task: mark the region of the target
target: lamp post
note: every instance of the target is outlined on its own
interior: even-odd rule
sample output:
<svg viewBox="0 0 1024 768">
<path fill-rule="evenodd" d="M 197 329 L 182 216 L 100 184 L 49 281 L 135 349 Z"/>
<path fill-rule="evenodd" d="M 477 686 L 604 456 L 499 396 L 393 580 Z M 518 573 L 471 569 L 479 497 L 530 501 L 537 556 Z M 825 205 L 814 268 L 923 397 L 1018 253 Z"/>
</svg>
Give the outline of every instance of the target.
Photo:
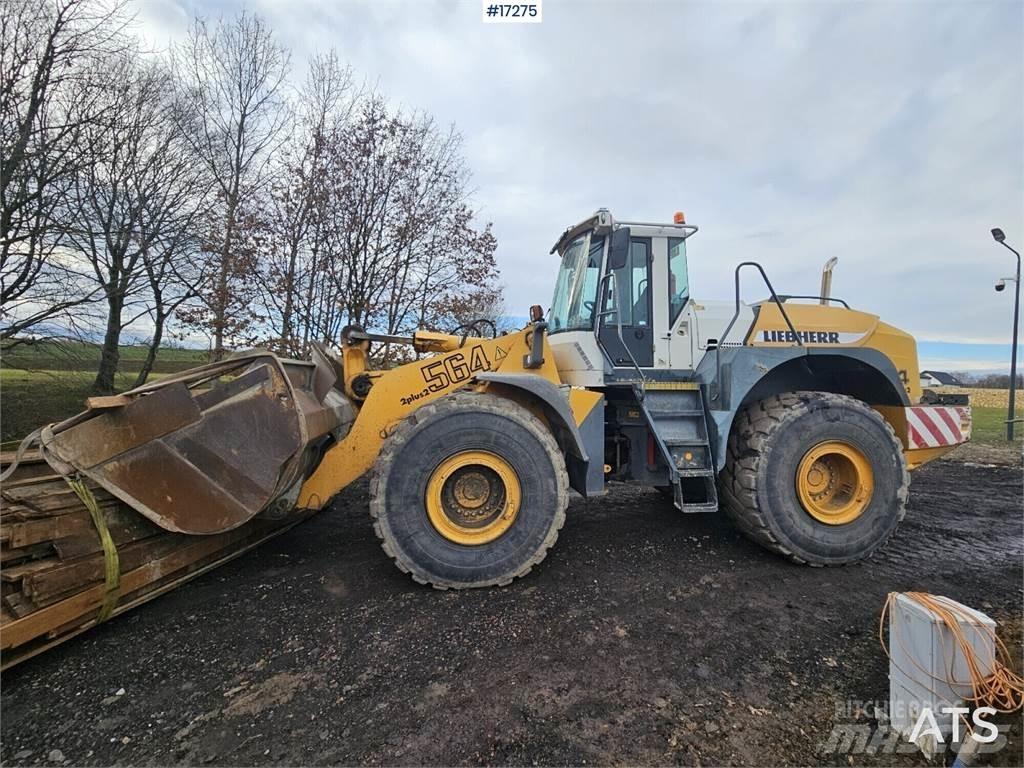
<svg viewBox="0 0 1024 768">
<path fill-rule="evenodd" d="M 1000 228 L 992 228 L 991 233 L 995 241 L 1008 249 L 1016 256 L 1017 266 L 1014 281 L 1015 296 L 1011 356 L 1011 361 L 1007 426 L 1007 439 L 1012 442 L 1014 435 L 1015 405 L 1016 369 L 1020 296 L 1021 260 L 1021 254 L 1005 242 L 1005 235 Z M 1006 279 L 1002 279 L 996 286 L 997 291 L 1004 290 Z"/>
</svg>

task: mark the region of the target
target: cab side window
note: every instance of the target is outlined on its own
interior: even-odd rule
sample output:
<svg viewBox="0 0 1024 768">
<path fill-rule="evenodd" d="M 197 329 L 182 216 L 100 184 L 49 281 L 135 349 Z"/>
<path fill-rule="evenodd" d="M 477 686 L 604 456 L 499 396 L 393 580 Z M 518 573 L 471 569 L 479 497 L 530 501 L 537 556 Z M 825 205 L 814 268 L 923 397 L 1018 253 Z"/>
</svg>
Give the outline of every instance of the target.
<svg viewBox="0 0 1024 768">
<path fill-rule="evenodd" d="M 633 240 L 630 244 L 629 258 L 623 267 L 614 271 L 615 279 L 614 283 L 615 291 L 608 289 L 605 301 L 605 310 L 619 309 L 621 313 L 621 321 L 624 326 L 649 326 L 650 320 L 649 242 L 644 240 Z M 606 324 L 614 325 L 617 320 L 615 315 L 605 315 Z M 616 300 L 621 300 L 622 306 L 618 308 Z"/>
<path fill-rule="evenodd" d="M 668 245 L 670 325 L 674 325 L 688 298 L 688 274 L 684 238 L 668 238 Z"/>
<path fill-rule="evenodd" d="M 631 285 L 631 297 L 633 301 L 632 312 L 632 325 L 643 326 L 649 325 L 650 319 L 649 263 L 648 246 L 646 242 L 634 240 L 631 244 L 631 271 L 629 277 Z"/>
</svg>

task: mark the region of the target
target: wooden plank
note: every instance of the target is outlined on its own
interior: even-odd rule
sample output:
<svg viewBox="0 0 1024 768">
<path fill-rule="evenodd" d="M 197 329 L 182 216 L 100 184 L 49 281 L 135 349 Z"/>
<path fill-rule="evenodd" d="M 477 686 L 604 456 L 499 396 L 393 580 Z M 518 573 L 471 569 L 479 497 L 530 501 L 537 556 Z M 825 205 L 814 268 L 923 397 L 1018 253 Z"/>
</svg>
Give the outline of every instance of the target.
<svg viewBox="0 0 1024 768">
<path fill-rule="evenodd" d="M 112 538 L 118 550 L 132 544 L 167 532 L 140 515 L 134 513 L 133 518 L 126 520 L 112 520 L 108 517 L 107 524 Z M 102 542 L 91 522 L 86 534 L 54 539 L 53 546 L 61 558 L 67 560 L 92 554 L 102 552 Z"/>
<path fill-rule="evenodd" d="M 86 410 L 102 410 L 127 406 L 132 402 L 132 398 L 123 394 L 116 394 L 118 395 L 88 397 L 85 402 Z"/>
<path fill-rule="evenodd" d="M 37 447 L 26 451 L 20 463 L 24 465 L 32 463 L 42 462 L 43 459 Z M 6 466 L 13 462 L 17 455 L 17 450 L 5 450 L 0 452 L 0 465 Z"/>
<path fill-rule="evenodd" d="M 4 490 L 19 487 L 36 485 L 61 479 L 60 475 L 55 474 L 49 466 L 44 464 L 38 467 L 38 473 L 31 475 L 23 471 L 21 466 L 18 467 L 16 479 L 10 479 L 4 482 Z"/>
<path fill-rule="evenodd" d="M 39 521 L 47 520 L 53 517 L 73 513 L 75 509 L 63 509 L 44 511 L 24 507 L 10 513 L 0 514 L 0 524 L 13 524 L 18 522 Z M 117 499 L 109 499 L 98 504 L 105 514 L 110 514 L 122 504 Z M 81 505 L 77 509 L 81 509 Z"/>
<path fill-rule="evenodd" d="M 60 594 L 81 585 L 104 582 L 105 576 L 105 561 L 102 553 L 71 561 L 61 561 L 60 565 L 43 570 L 36 570 L 22 577 L 22 589 L 26 597 L 39 606 L 47 604 Z M 122 572 L 135 569 L 150 561 L 164 557 L 180 546 L 186 534 L 162 533 L 119 549 L 118 556 Z"/>
<path fill-rule="evenodd" d="M 277 530 L 275 524 L 264 521 L 257 521 L 222 534 L 199 537 L 184 536 L 185 543 L 170 553 L 122 574 L 120 588 L 122 593 L 129 594 L 158 579 L 189 566 L 203 558 L 228 549 L 249 537 L 260 540 L 295 524 L 296 520 L 287 523 Z M 105 592 L 105 585 L 99 584 L 87 588 L 66 599 L 8 623 L 0 627 L 0 649 L 15 648 L 80 617 L 88 621 L 87 614 L 100 608 Z M 237 553 L 225 553 L 227 557 Z M 254 530 L 253 526 L 259 524 L 259 528 Z"/>
<path fill-rule="evenodd" d="M 58 512 L 62 510 L 69 510 L 82 507 L 82 503 L 75 492 L 63 480 L 53 488 L 23 487 L 4 490 L 4 496 L 10 500 L 36 510 L 47 512 Z M 114 498 L 110 493 L 98 486 L 90 484 L 90 489 L 98 503 L 108 502 Z"/>
<path fill-rule="evenodd" d="M 8 549 L 14 549 L 69 536 L 82 535 L 95 528 L 87 510 L 60 515 L 33 519 L 18 519 L 11 521 L 0 518 L 0 539 Z"/>
<path fill-rule="evenodd" d="M 80 536 L 95 530 L 89 512 L 84 511 L 32 520 L 23 520 L 14 522 L 0 521 L 0 542 L 4 543 L 8 549 L 16 549 L 47 541 L 74 536 Z"/>
<path fill-rule="evenodd" d="M 98 544 L 99 540 L 90 514 L 87 509 L 81 508 L 70 513 L 44 518 L 14 522 L 0 521 L 0 539 L 10 548 L 23 547 L 42 542 L 64 539 L 71 537 L 84 537 Z M 119 545 L 160 532 L 160 528 L 125 505 L 113 501 L 100 505 L 115 543 Z M 70 556 L 62 553 L 62 557 Z"/>
<path fill-rule="evenodd" d="M 2 498 L 8 504 L 20 504 L 28 506 L 35 495 L 51 494 L 56 491 L 71 490 L 62 478 L 51 478 L 44 482 L 36 484 L 18 485 L 9 485 L 5 484 L 2 490 Z"/>
<path fill-rule="evenodd" d="M 54 551 L 49 542 L 42 543 L 23 548 L 9 550 L 4 547 L 0 552 L 0 563 L 3 567 L 4 571 L 17 565 L 22 562 L 47 557 L 53 555 Z"/>
<path fill-rule="evenodd" d="M 25 454 L 18 464 L 15 478 L 4 482 L 4 486 L 7 487 L 17 482 L 29 482 L 41 476 L 53 475 L 54 471 L 45 461 L 35 448 Z M 16 451 L 5 451 L 0 454 L 0 468 L 7 469 L 13 462 L 16 456 Z"/>
<path fill-rule="evenodd" d="M 2 506 L 0 506 L 0 523 L 10 520 L 25 520 L 50 516 L 50 513 L 44 513 L 22 504 L 18 503 L 9 502 L 5 500 Z"/>
<path fill-rule="evenodd" d="M 157 597 L 247 552 L 268 540 L 288 530 L 306 518 L 304 514 L 289 521 L 283 525 L 252 536 L 243 544 L 196 561 L 175 573 L 172 577 L 163 579 L 159 586 L 145 585 L 130 598 L 120 602 L 111 615 L 116 616 Z M 76 620 L 84 622 L 77 625 L 75 619 L 67 625 L 75 627 L 44 642 L 37 640 L 21 644 L 17 649 L 9 650 L 2 657 L 0 671 L 4 671 L 23 661 L 33 657 L 95 626 L 95 617 L 80 618 Z M 5 613 L 1 626 L 6 627 L 10 622 Z"/>
<path fill-rule="evenodd" d="M 99 539 L 87 510 L 62 478 L 37 455 L 27 457 L 13 477 L 0 488 L 0 557 L 3 563 L 0 576 L 0 669 L 5 669 L 94 625 L 105 595 L 104 562 Z M 122 572 L 115 616 L 231 559 L 304 519 L 305 514 L 282 521 L 254 520 L 230 532 L 200 537 L 168 533 L 90 481 L 89 485 L 100 502 L 118 549 Z M 117 409 L 95 417 L 108 418 Z"/>
<path fill-rule="evenodd" d="M 2 604 L 4 609 L 9 611 L 14 616 L 20 618 L 28 615 L 36 610 L 36 607 L 24 599 L 20 592 L 3 596 Z"/>
<path fill-rule="evenodd" d="M 60 562 L 56 557 L 35 560 L 25 563 L 4 568 L 0 573 L 0 578 L 5 582 L 17 582 L 28 576 L 58 567 Z"/>
</svg>

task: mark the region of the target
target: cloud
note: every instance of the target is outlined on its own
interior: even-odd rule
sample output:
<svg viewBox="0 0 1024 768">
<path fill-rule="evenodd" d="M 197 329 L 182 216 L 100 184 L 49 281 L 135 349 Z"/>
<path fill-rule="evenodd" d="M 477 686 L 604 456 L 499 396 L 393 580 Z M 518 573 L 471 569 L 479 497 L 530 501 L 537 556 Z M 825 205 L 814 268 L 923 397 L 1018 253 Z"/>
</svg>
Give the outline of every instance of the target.
<svg viewBox="0 0 1024 768">
<path fill-rule="evenodd" d="M 780 291 L 814 292 L 822 262 L 838 255 L 834 293 L 925 339 L 1002 342 L 1007 337 L 1010 296 L 991 291 L 995 278 L 1012 272 L 1012 257 L 987 237 L 993 225 L 1024 247 L 1024 13 L 1019 3 L 703 3 L 547 3 L 540 25 L 483 25 L 478 2 L 335 2 L 331 0 L 260 0 L 246 5 L 266 16 L 293 51 L 297 71 L 312 51 L 332 47 L 397 104 L 426 111 L 463 132 L 481 217 L 494 222 L 510 313 L 551 299 L 556 262 L 547 252 L 561 230 L 606 205 L 621 219 L 666 220 L 679 208 L 702 230 L 690 243 L 691 283 L 699 298 L 729 298 L 733 265 L 744 258 L 762 260 Z M 193 13 L 214 15 L 243 7 L 235 1 L 153 0 L 140 7 L 140 24 L 155 41 L 182 34 L 182 19 Z"/>
</svg>

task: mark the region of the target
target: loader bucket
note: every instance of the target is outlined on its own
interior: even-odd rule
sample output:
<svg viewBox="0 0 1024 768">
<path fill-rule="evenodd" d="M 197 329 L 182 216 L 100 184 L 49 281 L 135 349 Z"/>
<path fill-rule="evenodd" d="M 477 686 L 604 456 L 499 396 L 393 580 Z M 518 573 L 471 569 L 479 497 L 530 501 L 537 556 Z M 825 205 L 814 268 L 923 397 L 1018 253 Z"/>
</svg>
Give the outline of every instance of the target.
<svg viewBox="0 0 1024 768">
<path fill-rule="evenodd" d="M 319 446 L 329 435 L 340 436 L 354 418 L 350 403 L 333 385 L 337 372 L 319 350 L 311 362 L 283 360 L 270 353 L 257 352 L 197 368 L 117 396 L 90 399 L 86 412 L 42 431 L 41 445 L 48 462 L 63 473 L 80 472 L 165 530 L 190 534 L 215 534 L 238 527 L 260 513 L 279 518 L 290 511 L 303 478 L 320 454 Z"/>
</svg>

